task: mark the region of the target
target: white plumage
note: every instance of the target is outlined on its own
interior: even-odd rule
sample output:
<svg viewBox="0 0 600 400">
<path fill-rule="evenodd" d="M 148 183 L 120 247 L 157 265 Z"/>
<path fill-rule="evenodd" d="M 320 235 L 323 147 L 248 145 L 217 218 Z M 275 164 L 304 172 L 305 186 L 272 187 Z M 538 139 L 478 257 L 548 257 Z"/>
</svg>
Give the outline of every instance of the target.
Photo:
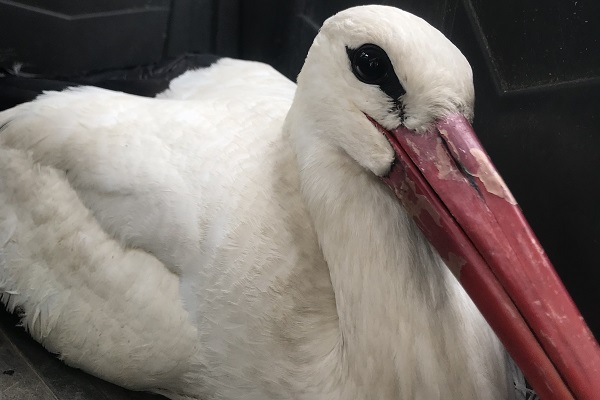
<svg viewBox="0 0 600 400">
<path fill-rule="evenodd" d="M 264 64 L 224 59 L 206 70 L 190 72 L 173 81 L 170 90 L 153 100 L 89 87 L 45 94 L 37 100 L 0 113 L 0 289 L 3 303 L 24 313 L 23 322 L 34 338 L 69 364 L 129 388 L 159 392 L 175 399 L 482 399 L 510 399 L 514 394 L 509 358 L 469 298 L 419 232 L 391 192 L 379 181 L 393 163 L 393 152 L 385 137 L 365 118 L 365 112 L 389 130 L 402 122 L 378 87 L 359 82 L 350 71 L 346 48 L 372 42 L 385 49 L 404 88 L 405 126 L 419 131 L 447 113 L 459 111 L 472 116 L 473 91 L 470 67 L 462 55 L 443 35 L 419 18 L 391 7 L 372 6 L 349 9 L 328 20 L 312 46 L 297 86 Z"/>
</svg>

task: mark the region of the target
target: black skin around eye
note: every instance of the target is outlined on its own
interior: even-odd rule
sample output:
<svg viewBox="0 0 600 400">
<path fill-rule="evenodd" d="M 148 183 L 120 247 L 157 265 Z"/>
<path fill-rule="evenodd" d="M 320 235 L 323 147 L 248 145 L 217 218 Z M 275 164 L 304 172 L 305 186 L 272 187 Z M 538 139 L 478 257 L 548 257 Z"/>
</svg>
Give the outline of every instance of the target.
<svg viewBox="0 0 600 400">
<path fill-rule="evenodd" d="M 400 110 L 401 106 L 399 98 L 406 93 L 395 72 L 392 63 L 384 50 L 378 46 L 373 44 L 364 44 L 356 49 L 346 48 L 352 71 L 358 80 L 367 84 L 376 85 L 387 95 L 392 99 Z"/>
</svg>

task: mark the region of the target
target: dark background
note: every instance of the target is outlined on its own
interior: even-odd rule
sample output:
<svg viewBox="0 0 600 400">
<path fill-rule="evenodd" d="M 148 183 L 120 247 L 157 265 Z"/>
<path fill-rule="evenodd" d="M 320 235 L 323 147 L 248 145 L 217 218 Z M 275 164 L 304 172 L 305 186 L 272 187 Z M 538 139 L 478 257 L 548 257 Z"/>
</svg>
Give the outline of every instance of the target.
<svg viewBox="0 0 600 400">
<path fill-rule="evenodd" d="M 474 0 L 399 0 L 379 2 L 396 6 L 419 15 L 446 34 L 465 54 L 473 66 L 477 96 L 475 129 L 516 197 L 558 271 L 596 336 L 600 337 L 600 265 L 597 255 L 600 245 L 600 3 L 596 0 L 510 0 L 496 1 Z M 11 74 L 65 79 L 88 73 L 155 63 L 187 53 L 211 53 L 268 62 L 293 80 L 299 70 L 309 46 L 323 20 L 340 9 L 365 3 L 360 1 L 194 0 L 0 0 L 0 66 Z"/>
</svg>

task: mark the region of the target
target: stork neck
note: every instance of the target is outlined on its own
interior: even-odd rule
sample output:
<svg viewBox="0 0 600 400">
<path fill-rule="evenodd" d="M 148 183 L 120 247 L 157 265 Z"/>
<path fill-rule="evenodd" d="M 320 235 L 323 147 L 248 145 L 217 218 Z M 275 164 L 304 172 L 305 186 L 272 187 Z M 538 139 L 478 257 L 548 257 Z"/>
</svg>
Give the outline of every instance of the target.
<svg viewBox="0 0 600 400">
<path fill-rule="evenodd" d="M 323 253 L 329 269 L 336 301 L 343 354 L 349 365 L 361 366 L 363 376 L 366 365 L 374 373 L 397 370 L 391 364 L 398 353 L 405 357 L 419 331 L 428 331 L 432 312 L 442 311 L 446 303 L 448 279 L 453 279 L 391 192 L 372 174 L 361 167 L 342 151 L 320 141 L 318 135 L 299 131 L 290 133 L 295 144 L 300 173 L 303 196 L 314 224 Z"/>
</svg>

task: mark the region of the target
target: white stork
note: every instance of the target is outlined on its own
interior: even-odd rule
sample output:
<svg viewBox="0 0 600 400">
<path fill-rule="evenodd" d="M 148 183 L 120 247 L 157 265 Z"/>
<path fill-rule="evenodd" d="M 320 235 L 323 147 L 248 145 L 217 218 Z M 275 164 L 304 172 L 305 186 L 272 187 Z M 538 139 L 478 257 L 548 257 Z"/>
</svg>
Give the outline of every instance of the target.
<svg viewBox="0 0 600 400">
<path fill-rule="evenodd" d="M 20 310 L 30 335 L 69 364 L 128 388 L 158 392 L 172 399 L 316 400 L 403 399 L 518 399 L 513 383 L 518 377 L 502 344 L 456 279 L 460 279 L 539 392 L 560 398 L 586 397 L 579 381 L 598 373 L 598 348 L 559 283 L 555 300 L 528 297 L 524 306 L 502 271 L 513 271 L 535 297 L 539 292 L 514 262 L 513 256 L 525 264 L 547 264 L 530 232 L 509 194 L 470 130 L 474 96 L 470 66 L 458 49 L 423 20 L 393 7 L 370 6 L 348 9 L 328 19 L 314 41 L 296 86 L 264 64 L 224 59 L 206 70 L 189 72 L 172 82 L 171 89 L 155 100 L 89 87 L 49 93 L 0 114 L 0 294 L 9 310 Z M 548 337 L 566 359 L 588 356 L 571 380 L 544 341 Z M 535 319 L 540 313 L 578 346 L 578 354 Z M 535 254 L 526 253 L 502 233 L 508 222 L 516 240 L 535 247 Z M 475 217 L 475 228 L 462 218 Z M 557 283 L 552 271 L 546 280 Z M 579 323 L 571 332 L 562 328 Z"/>
</svg>

